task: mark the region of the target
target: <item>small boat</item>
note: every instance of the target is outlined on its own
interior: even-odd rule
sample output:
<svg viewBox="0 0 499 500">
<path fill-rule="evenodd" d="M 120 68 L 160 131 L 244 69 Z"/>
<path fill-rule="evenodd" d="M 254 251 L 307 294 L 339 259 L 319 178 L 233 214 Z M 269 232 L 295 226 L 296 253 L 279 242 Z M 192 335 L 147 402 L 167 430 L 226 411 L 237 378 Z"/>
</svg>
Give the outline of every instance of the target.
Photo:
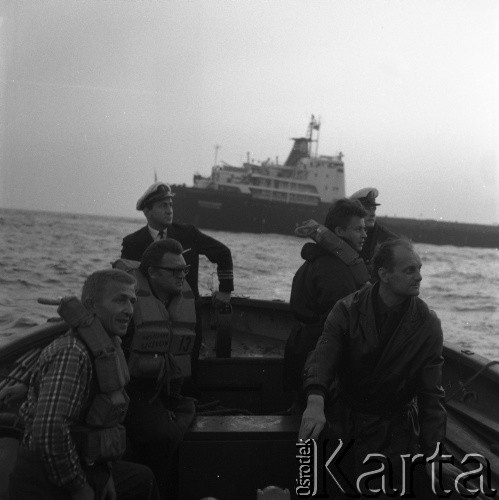
<svg viewBox="0 0 499 500">
<path fill-rule="evenodd" d="M 282 369 L 284 344 L 293 322 L 288 303 L 233 297 L 231 314 L 212 309 L 210 297 L 203 300 L 203 324 L 209 326 L 204 332 L 204 353 L 200 359 L 198 381 L 201 411 L 179 449 L 178 498 L 184 500 L 198 500 L 205 497 L 213 497 L 219 500 L 257 499 L 257 491 L 272 485 L 290 492 L 289 498 L 296 498 L 298 470 L 296 443 L 300 420 L 286 411 L 291 402 L 282 389 Z M 484 457 L 490 474 L 490 486 L 499 486 L 499 362 L 488 360 L 468 350 L 460 350 L 458 346 L 446 343 L 444 347 L 444 384 L 448 414 L 446 449 L 460 462 L 470 452 Z M 0 388 L 13 382 L 8 376 L 28 381 L 30 371 L 43 347 L 68 329 L 63 321 L 50 321 L 25 332 L 21 337 L 3 339 L 0 345 Z M 16 426 L 15 409 L 0 409 L 0 499 L 4 499 L 8 471 L 15 455 L 19 431 Z"/>
</svg>

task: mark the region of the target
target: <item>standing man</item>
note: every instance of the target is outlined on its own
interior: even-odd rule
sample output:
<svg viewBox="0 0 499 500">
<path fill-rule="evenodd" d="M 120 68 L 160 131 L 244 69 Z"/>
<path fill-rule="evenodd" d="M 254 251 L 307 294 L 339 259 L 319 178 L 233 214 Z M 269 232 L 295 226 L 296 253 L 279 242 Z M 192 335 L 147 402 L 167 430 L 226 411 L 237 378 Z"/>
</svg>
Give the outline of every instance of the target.
<svg viewBox="0 0 499 500">
<path fill-rule="evenodd" d="M 400 455 L 420 451 L 430 457 L 435 450 L 438 442 L 444 442 L 446 415 L 444 405 L 444 392 L 441 385 L 443 360 L 442 355 L 443 337 L 439 319 L 418 296 L 420 291 L 421 273 L 421 261 L 409 240 L 397 239 L 382 243 L 373 257 L 374 274 L 377 281 L 339 301 L 328 316 L 324 329 L 315 349 L 307 361 L 304 373 L 304 386 L 307 397 L 307 408 L 303 414 L 299 437 L 305 439 L 318 437 L 325 425 L 327 412 L 331 430 L 335 429 L 335 438 L 341 438 L 344 444 L 354 440 L 352 452 L 356 478 L 363 470 L 363 460 L 371 453 L 385 454 L 394 466 L 394 477 L 400 479 Z M 336 376 L 338 380 L 335 392 L 331 392 L 331 383 Z"/>
<path fill-rule="evenodd" d="M 133 277 L 119 270 L 106 270 L 92 273 L 83 284 L 81 302 L 75 297 L 62 299 L 58 312 L 72 327 L 67 333 L 54 341 L 42 351 L 30 381 L 27 400 L 20 408 L 20 416 L 24 422 L 25 430 L 16 464 L 10 478 L 9 492 L 11 500 L 25 500 L 43 498 L 58 500 L 127 499 L 159 499 L 156 483 L 150 469 L 141 465 L 117 461 L 125 450 L 126 442 L 122 422 L 127 408 L 127 398 L 124 387 L 129 378 L 120 343 L 127 330 L 136 298 Z"/>
<path fill-rule="evenodd" d="M 184 257 L 190 268 L 187 280 L 196 298 L 199 298 L 198 280 L 199 260 L 199 255 L 204 255 L 212 262 L 217 264 L 217 273 L 219 281 L 219 291 L 215 293 L 215 300 L 228 304 L 233 287 L 233 268 L 231 252 L 228 247 L 210 236 L 204 234 L 193 225 L 173 222 L 173 200 L 174 194 L 171 190 L 170 186 L 162 182 L 154 182 L 137 201 L 136 209 L 143 212 L 147 221 L 147 225 L 134 233 L 123 238 L 121 258 L 140 261 L 145 249 L 154 241 L 166 238 L 172 238 L 180 242 L 184 250 Z"/>
<path fill-rule="evenodd" d="M 321 244 L 308 242 L 302 247 L 301 256 L 305 261 L 296 273 L 293 280 L 290 301 L 291 310 L 296 320 L 285 347 L 284 364 L 284 386 L 286 390 L 292 390 L 295 395 L 295 404 L 301 401 L 302 372 L 308 353 L 313 350 L 322 332 L 325 319 L 336 302 L 340 299 L 362 287 L 370 277 L 363 261 L 359 257 L 366 235 L 364 221 L 365 211 L 360 203 L 347 199 L 342 199 L 335 202 L 329 210 L 324 223 L 334 244 L 330 244 L 327 249 Z"/>
<path fill-rule="evenodd" d="M 190 353 L 194 343 L 196 318 L 193 293 L 185 280 L 190 270 L 184 258 L 181 244 L 172 238 L 152 242 L 144 252 L 138 268 L 129 267 L 131 261 L 119 260 L 113 265 L 132 274 L 137 282 L 137 300 L 132 321 L 123 342 L 131 377 L 127 390 L 130 396 L 130 403 L 126 421 L 127 434 L 138 460 L 150 467 L 154 472 L 162 498 L 173 498 L 175 494 L 174 476 L 172 472 L 172 459 L 195 415 L 194 399 L 182 397 L 180 391 L 183 379 L 190 376 Z"/>
<path fill-rule="evenodd" d="M 134 233 L 123 238 L 121 258 L 140 261 L 145 250 L 152 242 L 168 237 L 179 241 L 184 250 L 183 256 L 190 267 L 189 273 L 186 279 L 192 290 L 197 301 L 199 297 L 198 278 L 199 262 L 199 255 L 204 255 L 212 262 L 217 264 L 217 272 L 219 283 L 219 290 L 214 293 L 214 305 L 229 305 L 233 288 L 233 266 L 231 253 L 228 247 L 215 239 L 201 232 L 193 225 L 173 222 L 173 199 L 174 195 L 169 185 L 162 182 L 154 182 L 137 201 L 136 209 L 143 212 L 147 220 L 147 225 Z M 198 358 L 202 339 L 201 315 L 197 311 L 196 334 L 196 340 L 192 354 L 193 366 L 193 379 L 195 379 L 196 371 L 196 362 Z"/>
<path fill-rule="evenodd" d="M 376 222 L 376 208 L 381 205 L 375 201 L 379 194 L 378 189 L 368 187 L 355 192 L 350 197 L 350 199 L 359 201 L 366 210 L 365 222 L 367 237 L 360 255 L 364 260 L 368 264 L 372 258 L 377 245 L 387 240 L 399 237 L 386 227 Z"/>
</svg>

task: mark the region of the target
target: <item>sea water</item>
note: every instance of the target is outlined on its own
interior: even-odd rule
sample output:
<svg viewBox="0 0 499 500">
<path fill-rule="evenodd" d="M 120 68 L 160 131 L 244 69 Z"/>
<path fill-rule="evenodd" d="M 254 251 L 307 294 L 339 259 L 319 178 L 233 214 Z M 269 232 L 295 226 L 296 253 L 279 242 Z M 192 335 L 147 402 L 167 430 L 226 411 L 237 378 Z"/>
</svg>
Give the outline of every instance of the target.
<svg viewBox="0 0 499 500">
<path fill-rule="evenodd" d="M 0 209 L 0 337 L 21 334 L 27 328 L 43 322 L 56 315 L 55 307 L 37 304 L 37 297 L 54 298 L 71 294 L 79 294 L 85 277 L 93 271 L 110 267 L 111 262 L 120 257 L 122 237 L 145 225 L 142 219 L 131 219 Z M 416 244 L 416 248 L 423 261 L 421 296 L 441 319 L 445 340 L 492 359 L 499 359 L 499 253 L 498 249 L 487 249 Z M 235 295 L 253 298 L 288 301 L 293 275 L 302 262 L 300 251 L 305 240 L 292 236 L 268 234 L 232 233 L 209 230 L 205 231 L 231 248 L 234 264 Z M 216 266 L 202 256 L 199 280 L 201 294 L 208 294 L 217 287 Z"/>
</svg>

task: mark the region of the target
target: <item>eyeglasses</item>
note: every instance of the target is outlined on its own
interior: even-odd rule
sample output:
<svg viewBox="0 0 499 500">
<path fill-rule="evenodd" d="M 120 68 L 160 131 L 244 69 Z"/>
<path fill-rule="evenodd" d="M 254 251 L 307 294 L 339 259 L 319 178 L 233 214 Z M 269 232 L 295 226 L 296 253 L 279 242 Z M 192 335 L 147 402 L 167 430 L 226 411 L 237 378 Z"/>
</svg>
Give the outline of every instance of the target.
<svg viewBox="0 0 499 500">
<path fill-rule="evenodd" d="M 187 266 L 176 268 L 168 267 L 156 266 L 152 266 L 155 268 L 170 271 L 174 277 L 180 277 L 182 274 L 186 275 L 189 273 L 190 265 L 185 265 Z"/>
</svg>

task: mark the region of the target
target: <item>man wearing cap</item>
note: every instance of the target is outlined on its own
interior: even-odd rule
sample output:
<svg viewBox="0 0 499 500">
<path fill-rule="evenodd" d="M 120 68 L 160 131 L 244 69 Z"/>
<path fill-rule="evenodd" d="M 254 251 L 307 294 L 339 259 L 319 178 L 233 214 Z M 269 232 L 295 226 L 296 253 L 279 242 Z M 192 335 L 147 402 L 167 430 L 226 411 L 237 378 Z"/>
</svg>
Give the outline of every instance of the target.
<svg viewBox="0 0 499 500">
<path fill-rule="evenodd" d="M 227 246 L 213 238 L 201 232 L 193 225 L 173 222 L 173 200 L 174 194 L 168 184 L 161 182 L 154 182 L 137 201 L 136 209 L 143 212 L 147 220 L 147 225 L 135 232 L 123 238 L 121 258 L 140 261 L 145 250 L 152 242 L 166 238 L 172 238 L 180 242 L 184 250 L 183 256 L 190 269 L 186 279 L 194 294 L 195 300 L 199 299 L 198 277 L 199 263 L 199 255 L 204 255 L 212 262 L 217 264 L 217 272 L 219 283 L 219 290 L 215 292 L 213 297 L 215 305 L 229 304 L 231 293 L 233 289 L 233 266 L 231 252 Z M 197 310 L 196 339 L 193 351 L 193 378 L 195 378 L 195 362 L 198 356 L 201 343 L 202 328 L 200 315 Z"/>
<path fill-rule="evenodd" d="M 373 255 L 377 245 L 387 240 L 399 237 L 386 227 L 376 222 L 376 207 L 381 204 L 375 202 L 379 194 L 377 188 L 367 187 L 357 191 L 350 196 L 350 199 L 360 201 L 365 209 L 367 213 L 364 219 L 367 236 L 362 249 L 359 254 L 362 259 L 367 263 L 369 263 Z"/>
</svg>

